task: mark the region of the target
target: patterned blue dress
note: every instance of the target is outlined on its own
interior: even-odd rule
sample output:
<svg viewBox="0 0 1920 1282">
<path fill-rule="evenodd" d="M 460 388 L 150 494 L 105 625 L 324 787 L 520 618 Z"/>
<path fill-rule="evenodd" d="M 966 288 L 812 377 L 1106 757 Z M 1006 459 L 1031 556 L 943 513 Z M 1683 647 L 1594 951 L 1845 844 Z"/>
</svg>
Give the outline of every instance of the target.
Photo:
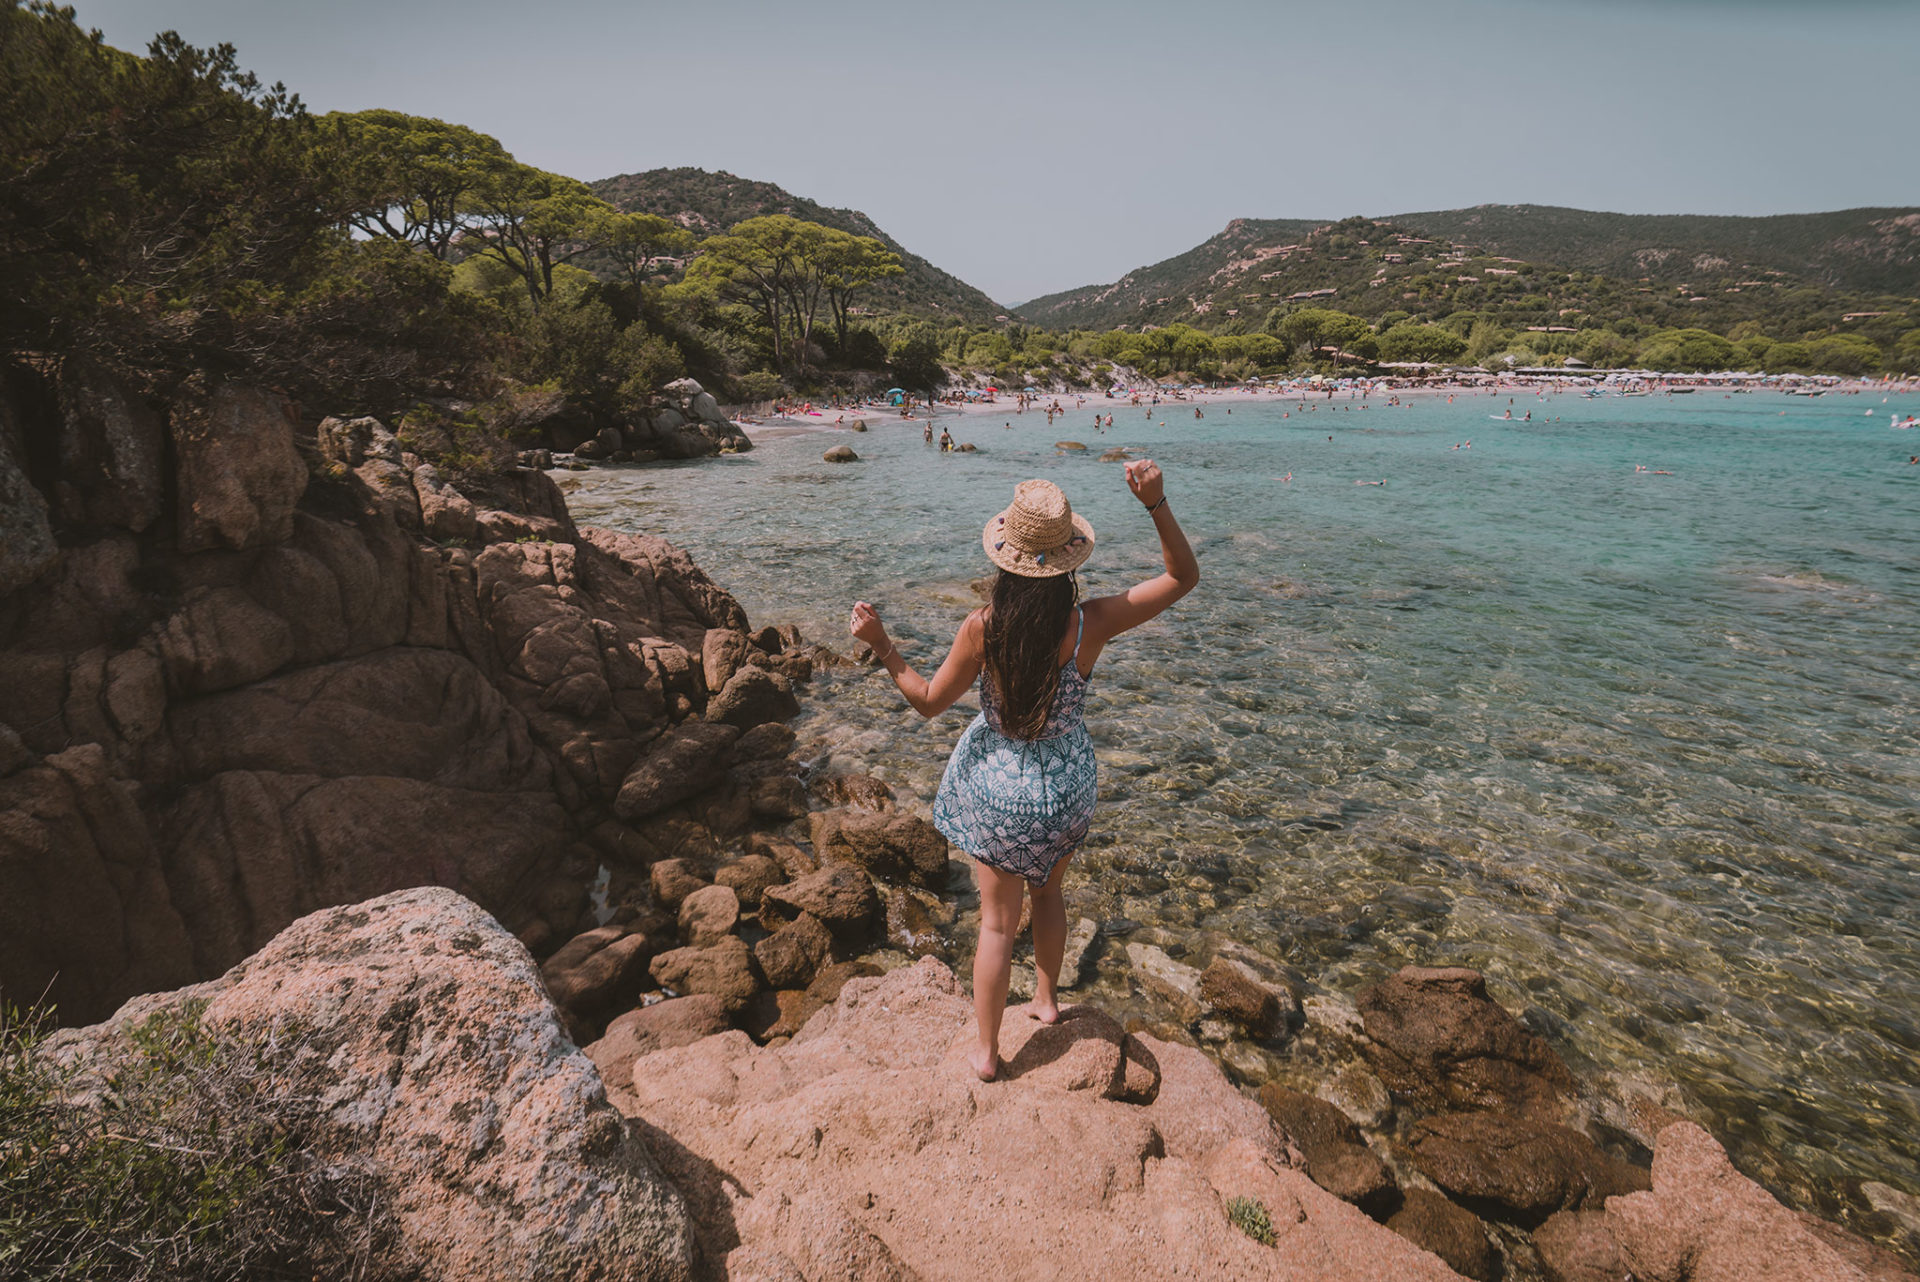
<svg viewBox="0 0 1920 1282">
<path fill-rule="evenodd" d="M 1088 831 L 1096 801 L 1096 760 L 1082 714 L 1089 678 L 1080 673 L 1076 660 L 1085 619 L 1079 613 L 1073 654 L 1062 667 L 1052 708 L 1039 737 L 1027 741 L 1004 734 L 998 697 L 985 670 L 980 677 L 981 712 L 968 727 L 953 750 L 933 804 L 933 821 L 949 841 L 982 863 L 1023 876 L 1035 887 L 1043 885 L 1060 859 L 1074 852 Z"/>
</svg>

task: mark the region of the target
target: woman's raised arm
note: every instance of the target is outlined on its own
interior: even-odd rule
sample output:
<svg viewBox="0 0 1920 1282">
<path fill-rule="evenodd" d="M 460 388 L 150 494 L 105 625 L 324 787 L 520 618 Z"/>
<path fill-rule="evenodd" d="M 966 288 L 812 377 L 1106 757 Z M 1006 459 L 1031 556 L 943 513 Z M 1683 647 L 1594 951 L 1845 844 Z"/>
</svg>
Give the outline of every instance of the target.
<svg viewBox="0 0 1920 1282">
<path fill-rule="evenodd" d="M 1163 573 L 1129 588 L 1125 593 L 1088 602 L 1088 620 L 1098 644 L 1157 616 L 1193 589 L 1200 577 L 1197 559 L 1165 496 L 1161 469 L 1150 459 L 1131 461 L 1126 466 L 1126 480 L 1131 490 L 1149 510 L 1159 536 L 1165 569 Z"/>
<path fill-rule="evenodd" d="M 931 681 L 921 678 L 900 655 L 897 647 L 889 638 L 876 610 L 867 602 L 855 602 L 849 628 L 854 637 L 870 645 L 910 705 L 923 717 L 931 718 L 946 710 L 970 687 L 978 675 L 984 660 L 983 630 L 978 611 L 968 614 L 956 635 L 952 648 Z"/>
</svg>

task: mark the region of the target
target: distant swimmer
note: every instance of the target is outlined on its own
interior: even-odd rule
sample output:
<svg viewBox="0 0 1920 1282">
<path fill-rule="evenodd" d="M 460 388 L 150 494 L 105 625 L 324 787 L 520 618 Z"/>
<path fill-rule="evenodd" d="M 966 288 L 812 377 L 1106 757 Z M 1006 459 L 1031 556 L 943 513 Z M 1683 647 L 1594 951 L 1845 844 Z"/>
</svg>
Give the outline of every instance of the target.
<svg viewBox="0 0 1920 1282">
<path fill-rule="evenodd" d="M 1282 479 L 1283 483 L 1290 483 L 1293 474 L 1290 470 Z M 1912 462 L 1920 462 L 1920 458 L 1915 458 Z"/>
<path fill-rule="evenodd" d="M 1380 480 L 1356 480 L 1353 485 L 1360 486 L 1384 486 L 1387 482 L 1383 479 Z"/>
<path fill-rule="evenodd" d="M 1530 410 L 1526 412 L 1522 421 L 1531 422 L 1531 412 Z"/>
<path fill-rule="evenodd" d="M 1194 410 L 1194 416 L 1197 420 L 1203 418 L 1204 416 L 1200 408 L 1196 406 Z"/>
<path fill-rule="evenodd" d="M 1510 408 L 1504 415 L 1504 419 L 1511 420 L 1512 416 Z"/>
</svg>

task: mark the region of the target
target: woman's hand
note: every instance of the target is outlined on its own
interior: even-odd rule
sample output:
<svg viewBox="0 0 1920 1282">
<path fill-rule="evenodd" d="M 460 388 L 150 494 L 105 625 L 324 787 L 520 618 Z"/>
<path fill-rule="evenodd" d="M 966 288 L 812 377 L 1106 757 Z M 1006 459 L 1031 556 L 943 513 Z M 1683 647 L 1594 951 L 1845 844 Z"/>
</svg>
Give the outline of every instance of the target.
<svg viewBox="0 0 1920 1282">
<path fill-rule="evenodd" d="M 1142 459 L 1128 462 L 1125 466 L 1126 480 L 1131 490 L 1142 503 L 1150 508 L 1159 502 L 1163 495 L 1163 474 L 1157 464 L 1151 459 Z"/>
<path fill-rule="evenodd" d="M 854 604 L 850 620 L 850 633 L 856 639 L 865 643 L 877 653 L 889 648 L 886 630 L 875 608 L 862 600 Z"/>
</svg>

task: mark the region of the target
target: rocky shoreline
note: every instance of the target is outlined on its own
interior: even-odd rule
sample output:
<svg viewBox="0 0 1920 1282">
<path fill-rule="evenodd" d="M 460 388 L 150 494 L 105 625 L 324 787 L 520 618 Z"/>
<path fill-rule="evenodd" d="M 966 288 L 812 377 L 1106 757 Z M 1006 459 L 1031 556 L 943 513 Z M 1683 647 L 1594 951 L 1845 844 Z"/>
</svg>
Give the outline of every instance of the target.
<svg viewBox="0 0 1920 1282">
<path fill-rule="evenodd" d="M 1109 950 L 1160 1017 L 1123 1024 L 1091 1004 L 1009 1038 L 1010 1081 L 983 1086 L 956 1069 L 968 1005 L 949 968 L 963 862 L 878 779 L 834 772 L 785 725 L 816 668 L 853 662 L 782 627 L 752 627 L 737 602 L 664 538 L 575 527 L 557 487 L 535 466 L 455 485 L 376 418 L 305 422 L 281 395 L 208 377 L 171 404 L 151 405 L 106 371 L 74 364 L 0 403 L 0 992 L 48 995 L 69 1025 L 62 1054 L 105 1072 L 147 1013 L 191 1000 L 233 1035 L 258 1040 L 300 1018 L 309 1041 L 283 1068 L 287 1090 L 323 1090 L 346 1145 L 370 1150 L 399 1190 L 403 1237 L 425 1276 L 944 1277 L 975 1269 L 983 1245 L 1016 1276 L 1168 1275 L 1524 1279 L 1888 1278 L 1911 1276 L 1886 1249 L 1781 1205 L 1740 1175 L 1672 1093 L 1619 1080 L 1580 1083 L 1547 1042 L 1498 1006 L 1473 971 L 1408 969 L 1348 999 L 1241 943 L 1074 929 L 1068 971 Z M 719 448 L 696 386 L 666 428 Z M 1884 1236 L 1920 1231 L 1893 1190 Z M 1267 1069 L 1282 1051 L 1299 1074 L 1283 1083 Z"/>
</svg>

